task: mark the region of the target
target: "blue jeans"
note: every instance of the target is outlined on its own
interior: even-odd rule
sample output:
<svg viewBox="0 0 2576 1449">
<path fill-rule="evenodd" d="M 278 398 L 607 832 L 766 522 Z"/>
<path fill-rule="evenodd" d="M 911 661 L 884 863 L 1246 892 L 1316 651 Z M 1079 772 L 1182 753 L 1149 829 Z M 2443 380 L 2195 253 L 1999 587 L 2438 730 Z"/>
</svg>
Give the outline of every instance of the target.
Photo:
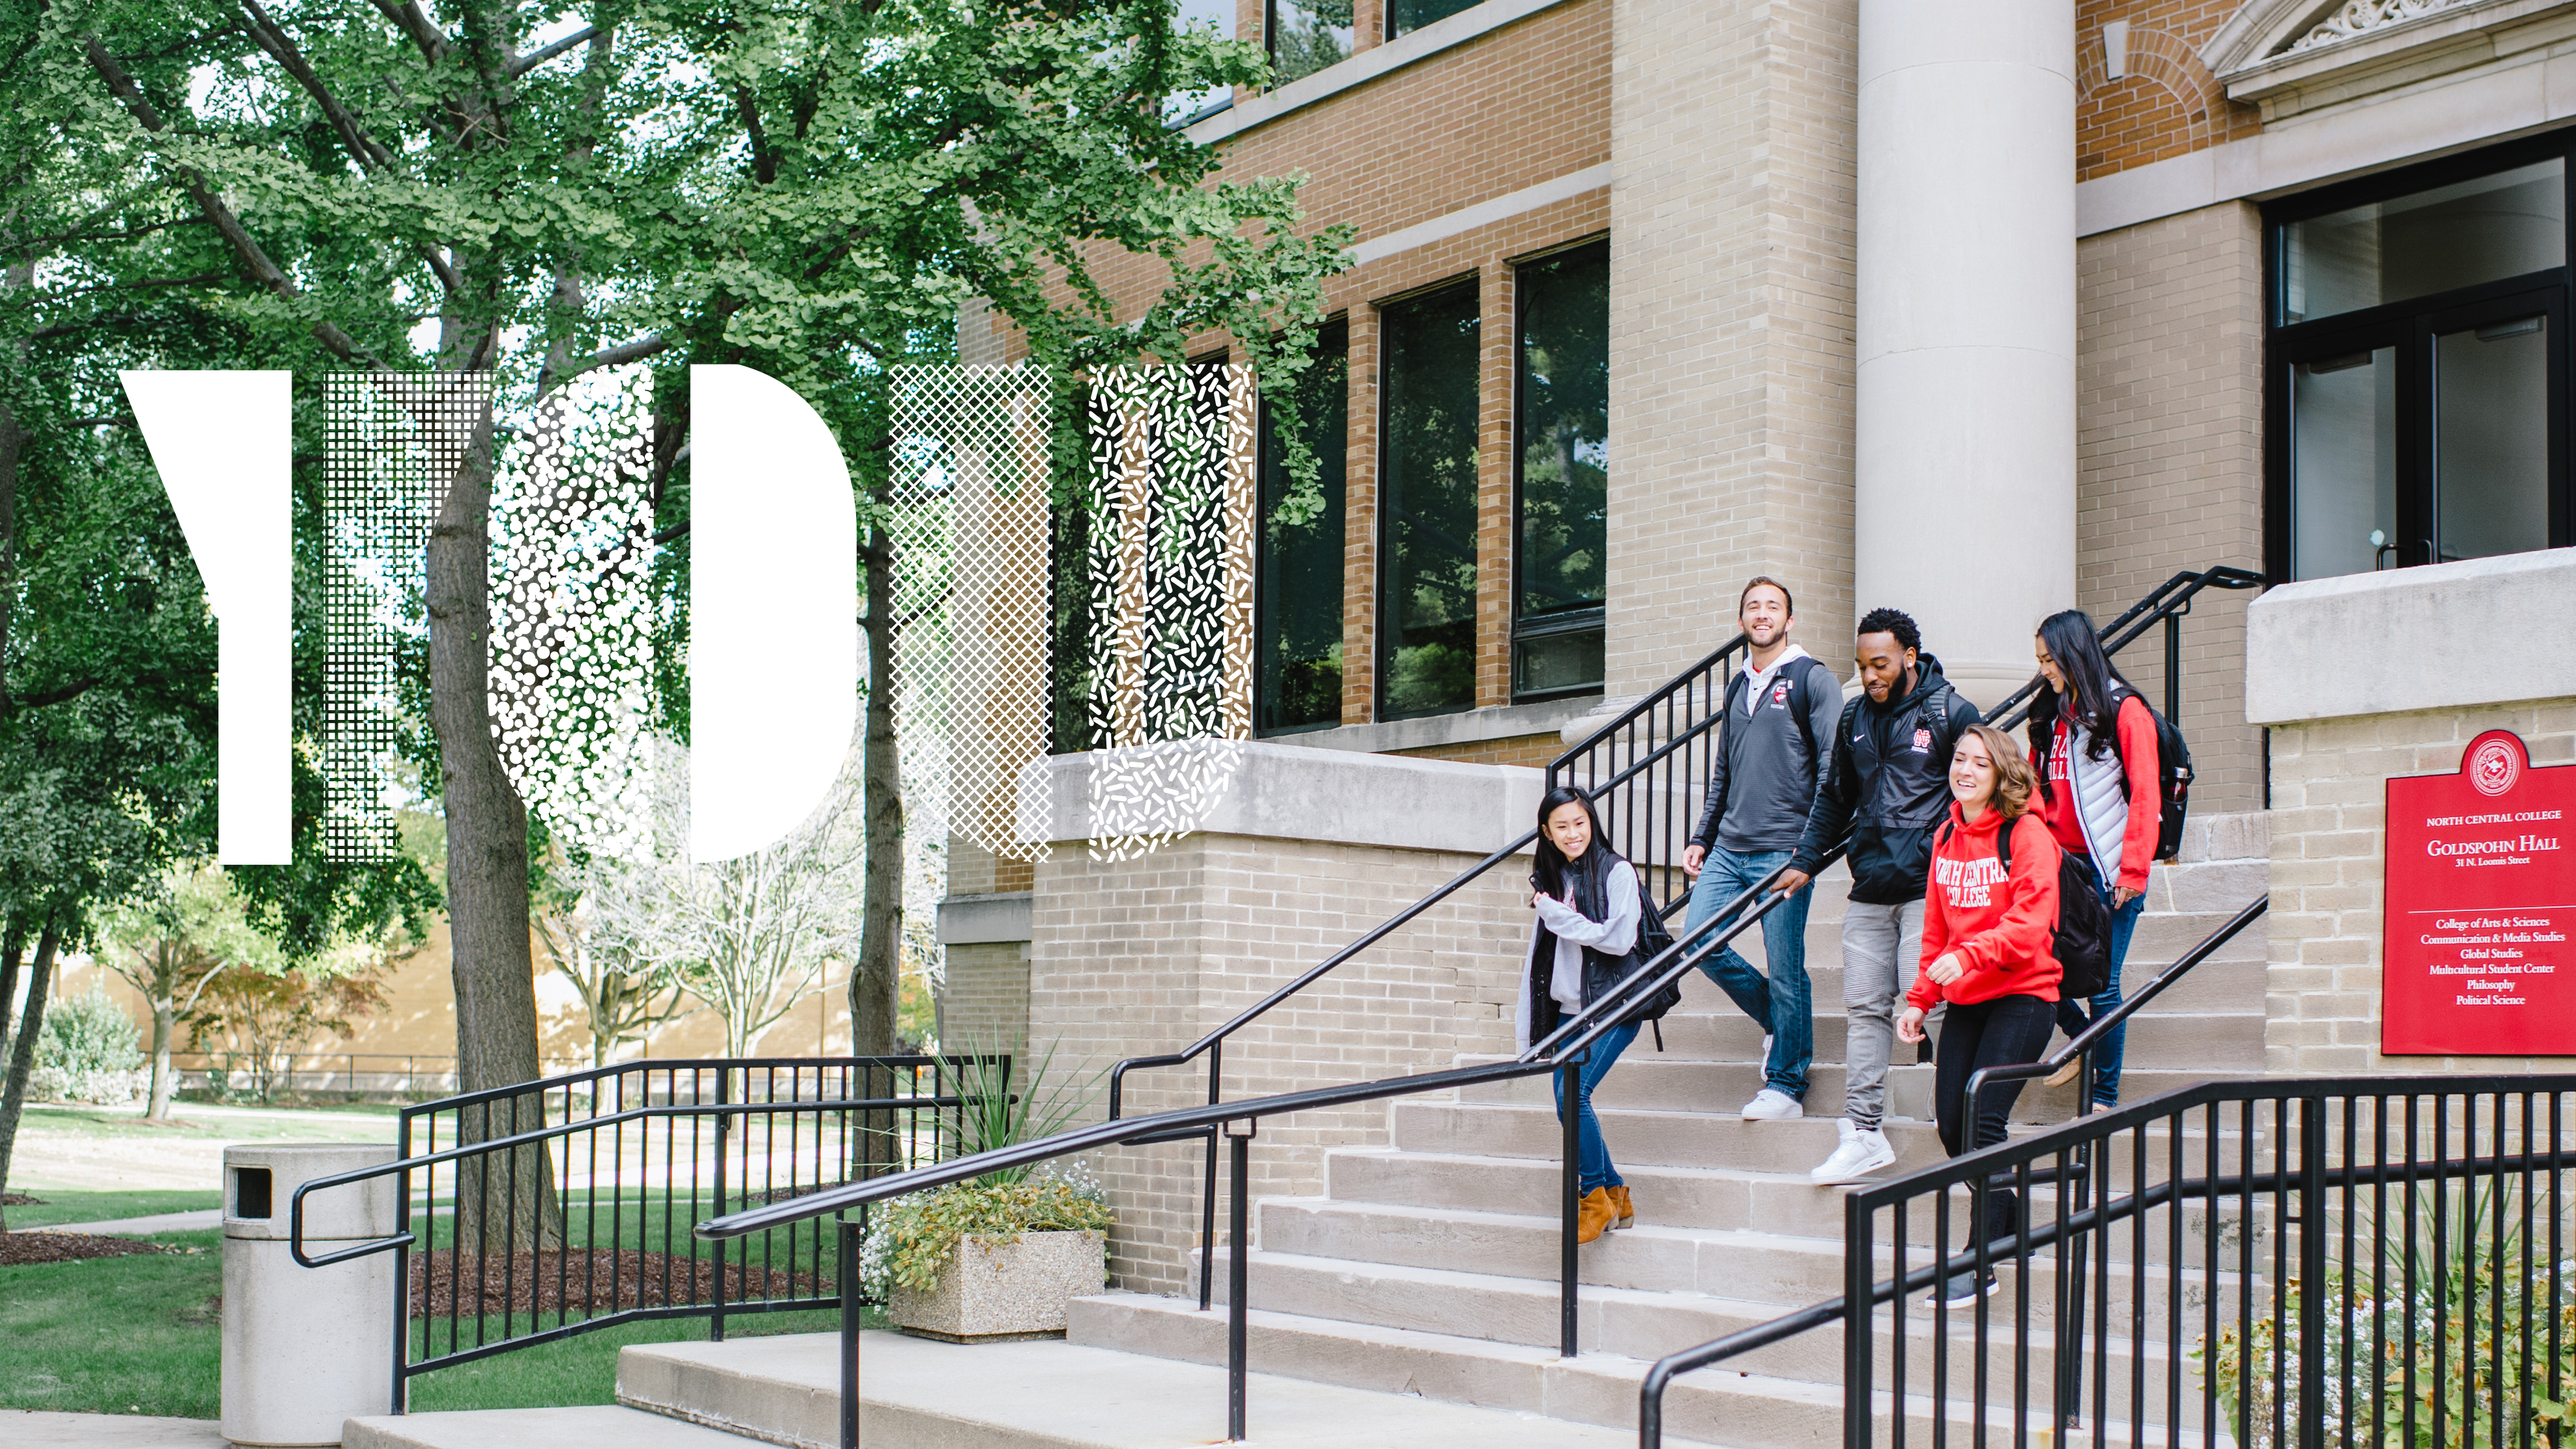
<svg viewBox="0 0 2576 1449">
<path fill-rule="evenodd" d="M 1812 990 L 1804 963 L 1805 929 L 1812 898 L 1812 889 L 1803 889 L 1765 915 L 1761 923 L 1769 976 L 1757 971 L 1731 945 L 1701 964 L 1702 971 L 1773 1038 L 1765 1065 L 1765 1086 L 1803 1101 L 1813 1053 Z M 1738 853 L 1719 848 L 1710 851 L 1687 903 L 1685 935 L 1791 858 L 1791 850 Z"/>
<path fill-rule="evenodd" d="M 2062 1000 L 2057 1005 L 2056 1017 L 2058 1028 L 2072 1038 L 2102 1013 L 2118 1007 L 2122 1001 L 2121 980 L 2124 962 L 2135 927 L 2146 906 L 2143 893 L 2124 907 L 2113 908 L 2113 885 L 2104 883 L 2097 863 L 2095 870 L 2096 890 L 2105 910 L 2110 913 L 2108 989 L 2089 998 L 2090 1014 L 2075 1002 Z M 2106 1107 L 2117 1103 L 2125 1046 L 2125 1021 L 2111 1029 L 2092 1049 L 2093 1099 L 2097 1106 Z"/>
<path fill-rule="evenodd" d="M 1587 1049 L 1585 1061 L 1578 1067 L 1578 1140 L 1579 1192 L 1586 1195 L 1596 1188 L 1625 1185 L 1610 1159 L 1590 1100 L 1596 1087 L 1639 1033 L 1639 1023 L 1630 1022 L 1610 1028 Z M 1560 1123 L 1564 1112 L 1563 1073 L 1552 1074 Z"/>
</svg>

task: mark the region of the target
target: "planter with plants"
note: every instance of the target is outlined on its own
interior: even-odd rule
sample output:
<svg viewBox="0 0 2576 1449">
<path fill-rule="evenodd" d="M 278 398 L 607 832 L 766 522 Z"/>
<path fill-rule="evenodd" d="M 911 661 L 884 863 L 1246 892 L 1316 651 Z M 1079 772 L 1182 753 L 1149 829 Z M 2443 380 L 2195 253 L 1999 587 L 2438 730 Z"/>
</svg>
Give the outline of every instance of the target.
<svg viewBox="0 0 2576 1449">
<path fill-rule="evenodd" d="M 1007 1170 L 887 1203 L 873 1213 L 864 1248 L 863 1278 L 886 1302 L 888 1316 L 906 1333 L 958 1343 L 995 1342 L 1063 1336 L 1070 1299 L 1100 1291 L 1104 1284 L 1106 1236 L 1115 1219 L 1103 1189 L 1080 1166 L 1051 1165 Z M 1029 1066 L 1024 1082 L 1013 1084 L 1002 1059 L 971 1047 L 950 1065 L 951 1089 L 965 1104 L 945 1125 L 947 1156 L 964 1155 L 1039 1139 L 1059 1131 L 1078 1115 L 1090 1094 L 1052 1082 L 1052 1050 Z"/>
</svg>

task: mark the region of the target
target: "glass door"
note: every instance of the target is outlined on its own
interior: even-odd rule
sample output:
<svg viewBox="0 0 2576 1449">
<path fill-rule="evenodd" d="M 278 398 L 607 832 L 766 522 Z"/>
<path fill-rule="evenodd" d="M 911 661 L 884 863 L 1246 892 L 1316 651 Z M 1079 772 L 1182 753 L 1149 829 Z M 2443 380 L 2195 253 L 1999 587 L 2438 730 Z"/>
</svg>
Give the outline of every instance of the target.
<svg viewBox="0 0 2576 1449">
<path fill-rule="evenodd" d="M 2553 480 L 2564 472 L 2553 455 L 2552 400 L 2563 396 L 2564 314 L 2555 293 L 2517 297 L 2437 315 L 2427 320 L 2430 401 L 2430 545 L 2422 552 L 2443 562 L 2547 548 L 2565 529 L 2553 529 Z"/>
</svg>

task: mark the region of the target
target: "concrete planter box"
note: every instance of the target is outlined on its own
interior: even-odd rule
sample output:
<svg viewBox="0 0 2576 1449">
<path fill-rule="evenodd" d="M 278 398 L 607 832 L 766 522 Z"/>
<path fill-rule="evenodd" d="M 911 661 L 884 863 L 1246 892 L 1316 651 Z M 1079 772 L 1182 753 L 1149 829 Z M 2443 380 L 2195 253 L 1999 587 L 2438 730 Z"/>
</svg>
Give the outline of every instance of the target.
<svg viewBox="0 0 2576 1449">
<path fill-rule="evenodd" d="M 920 1294 L 895 1284 L 887 1307 L 890 1318 L 908 1334 L 957 1343 L 1000 1342 L 1059 1337 L 1066 1333 L 1068 1300 L 1103 1291 L 1106 1237 L 1091 1231 L 1026 1232 L 1013 1239 L 964 1237 L 934 1291 Z"/>
</svg>

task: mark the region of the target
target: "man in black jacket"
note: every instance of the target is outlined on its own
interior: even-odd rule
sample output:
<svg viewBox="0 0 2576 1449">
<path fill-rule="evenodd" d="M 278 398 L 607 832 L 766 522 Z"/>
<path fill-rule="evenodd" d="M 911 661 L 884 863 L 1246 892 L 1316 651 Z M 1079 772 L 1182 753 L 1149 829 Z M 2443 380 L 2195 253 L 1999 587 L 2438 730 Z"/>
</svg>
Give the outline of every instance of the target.
<svg viewBox="0 0 2576 1449">
<path fill-rule="evenodd" d="M 1842 928 L 1846 1017 L 1846 1105 L 1837 1148 L 1810 1176 L 1819 1183 L 1846 1183 L 1894 1163 L 1896 1156 L 1882 1129 L 1895 1004 L 1917 972 L 1933 833 L 1951 804 L 1947 775 L 1955 740 L 1982 716 L 1943 678 L 1937 658 L 1923 651 L 1916 623 L 1902 611 L 1873 609 L 1859 623 L 1854 651 L 1866 696 L 1845 706 L 1836 733 L 1832 765 L 1819 789 L 1802 838 L 1779 889 L 1803 889 L 1829 849 L 1849 831 L 1853 885 Z"/>
</svg>

